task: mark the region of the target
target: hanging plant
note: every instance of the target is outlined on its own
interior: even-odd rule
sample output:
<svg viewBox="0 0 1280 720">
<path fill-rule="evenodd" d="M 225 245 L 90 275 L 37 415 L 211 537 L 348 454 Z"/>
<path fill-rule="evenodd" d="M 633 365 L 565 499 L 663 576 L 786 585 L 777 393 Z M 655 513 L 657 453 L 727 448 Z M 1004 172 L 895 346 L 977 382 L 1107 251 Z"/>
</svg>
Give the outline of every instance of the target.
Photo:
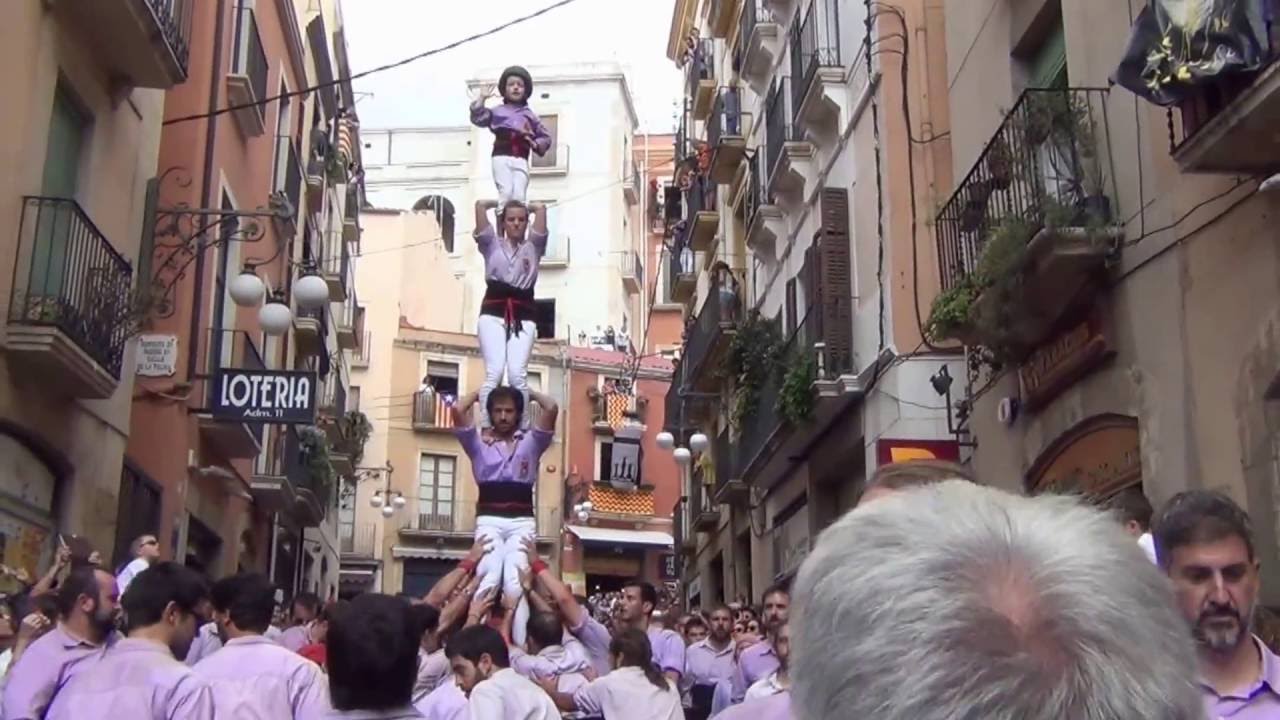
<svg viewBox="0 0 1280 720">
<path fill-rule="evenodd" d="M 952 287 L 938 294 L 933 301 L 925 330 L 930 341 L 937 342 L 953 339 L 960 339 L 957 334 L 968 324 L 973 304 L 979 292 L 971 276 L 967 276 Z"/>
<path fill-rule="evenodd" d="M 311 426 L 299 429 L 300 452 L 303 465 L 314 484 L 315 493 L 319 499 L 327 498 L 331 490 L 334 479 L 334 473 L 331 463 L 327 436 L 321 429 Z"/>
<path fill-rule="evenodd" d="M 351 410 L 338 419 L 341 434 L 343 438 L 341 450 L 350 456 L 353 464 L 359 464 L 363 457 L 364 447 L 372 433 L 372 426 L 366 415 L 358 410 Z"/>
<path fill-rule="evenodd" d="M 817 379 L 817 365 L 816 360 L 804 353 L 796 353 L 787 364 L 787 369 L 783 376 L 776 407 L 777 411 L 784 421 L 791 425 L 799 425 L 811 418 L 815 404 L 814 383 Z"/>
</svg>

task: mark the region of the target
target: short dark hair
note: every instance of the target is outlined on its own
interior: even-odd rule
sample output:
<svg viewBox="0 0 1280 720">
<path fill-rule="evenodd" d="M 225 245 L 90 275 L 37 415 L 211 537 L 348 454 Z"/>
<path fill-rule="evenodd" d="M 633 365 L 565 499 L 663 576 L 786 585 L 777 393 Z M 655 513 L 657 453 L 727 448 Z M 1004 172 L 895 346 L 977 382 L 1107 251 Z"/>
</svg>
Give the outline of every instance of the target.
<svg viewBox="0 0 1280 720">
<path fill-rule="evenodd" d="M 426 603 L 417 603 L 410 606 L 411 618 L 414 624 L 414 634 L 420 641 L 423 636 L 430 632 L 434 632 L 439 628 L 440 610 L 434 606 Z"/>
<path fill-rule="evenodd" d="M 100 591 L 96 576 L 98 569 L 90 566 L 83 566 L 72 569 L 59 589 L 57 596 L 57 611 L 62 618 L 68 618 L 75 608 L 80 596 L 84 595 L 92 598 L 97 602 L 100 596 Z"/>
<path fill-rule="evenodd" d="M 144 539 L 149 538 L 156 538 L 158 543 L 158 537 L 155 533 L 148 532 L 139 535 L 132 540 L 130 544 L 130 555 L 135 556 L 140 552 Z"/>
<path fill-rule="evenodd" d="M 1217 541 L 1233 536 L 1238 537 L 1245 543 L 1250 561 L 1255 558 L 1255 546 L 1251 521 L 1247 513 L 1228 496 L 1218 491 L 1191 490 L 1176 494 L 1163 507 L 1152 530 L 1158 561 L 1162 567 L 1168 567 L 1174 550 L 1185 545 Z"/>
<path fill-rule="evenodd" d="M 786 596 L 790 601 L 790 595 L 789 586 L 784 583 L 777 583 L 766 588 L 761 596 L 762 605 L 770 596 L 777 594 L 781 594 Z M 752 610 L 753 614 L 756 611 Z M 759 613 L 756 613 L 758 618 Z"/>
<path fill-rule="evenodd" d="M 692 627 L 701 627 L 707 630 L 708 626 L 707 620 L 706 622 L 701 615 L 694 615 L 690 616 L 684 623 L 684 629 L 687 630 Z"/>
<path fill-rule="evenodd" d="M 735 614 L 733 610 L 728 604 L 718 603 L 712 605 L 706 612 L 707 619 L 709 620 L 711 615 L 716 612 L 722 610 L 729 613 L 731 620 L 735 619 L 734 616 Z M 750 608 L 742 608 L 746 610 Z"/>
<path fill-rule="evenodd" d="M 949 480 L 961 480 L 977 483 L 976 477 L 967 467 L 951 461 L 930 459 L 917 459 L 885 464 L 878 467 L 866 484 L 864 491 L 877 487 L 894 490 L 931 485 Z"/>
<path fill-rule="evenodd" d="M 210 595 L 206 580 L 193 570 L 174 562 L 160 562 L 139 573 L 130 583 L 122 601 L 130 629 L 150 626 L 160 622 L 167 606 L 172 602 L 184 613 L 195 615 L 197 606 Z"/>
<path fill-rule="evenodd" d="M 564 634 L 564 629 L 559 617 L 556 613 L 538 612 L 531 615 L 527 624 L 527 636 L 535 642 L 541 648 L 559 645 L 563 644 Z"/>
<path fill-rule="evenodd" d="M 507 645 L 498 631 L 486 625 L 475 625 L 464 628 L 447 640 L 445 652 L 448 658 L 462 657 L 473 663 L 477 663 L 483 655 L 487 654 L 495 666 L 506 669 L 510 664 Z"/>
<path fill-rule="evenodd" d="M 303 592 L 295 596 L 292 603 L 292 608 L 300 605 L 313 615 L 318 614 L 321 606 L 320 598 L 315 593 L 307 592 Z"/>
<path fill-rule="evenodd" d="M 242 573 L 217 581 L 213 586 L 211 593 L 212 604 L 216 610 L 228 613 L 230 619 L 238 629 L 256 633 L 265 633 L 269 627 L 273 616 L 275 605 L 275 587 L 267 577 L 260 573 Z"/>
<path fill-rule="evenodd" d="M 499 216 L 499 220 L 504 221 L 508 210 L 513 209 L 523 209 L 526 213 L 527 218 L 529 214 L 529 207 L 523 202 L 515 200 L 509 200 L 501 209 Z"/>
<path fill-rule="evenodd" d="M 403 707 L 411 702 L 417 671 L 420 635 L 415 635 L 415 625 L 408 606 L 403 600 L 386 595 L 366 593 L 337 608 L 330 622 L 326 639 L 331 704 L 338 710 L 379 710 Z"/>
<path fill-rule="evenodd" d="M 1107 500 L 1104 505 L 1108 509 L 1115 513 L 1124 524 L 1134 520 L 1145 531 L 1150 529 L 1153 513 L 1152 505 L 1143 492 L 1142 486 L 1133 486 L 1124 489 Z"/>
<path fill-rule="evenodd" d="M 524 410 L 524 396 L 522 392 L 510 386 L 504 385 L 500 385 L 491 391 L 486 400 L 486 413 L 492 416 L 494 406 L 497 401 L 505 399 L 512 401 L 515 406 L 517 418 L 522 418 Z"/>
<path fill-rule="evenodd" d="M 651 642 L 645 632 L 632 628 L 628 628 L 616 634 L 610 642 L 609 651 L 611 655 L 621 655 L 621 667 L 637 667 L 641 669 L 648 680 L 657 687 L 666 690 L 668 686 L 668 681 L 653 663 Z"/>
<path fill-rule="evenodd" d="M 650 583 L 640 578 L 631 578 L 623 582 L 622 589 L 635 587 L 639 589 L 642 602 L 651 604 L 652 608 L 651 612 L 657 609 L 658 597 L 655 587 Z"/>
</svg>

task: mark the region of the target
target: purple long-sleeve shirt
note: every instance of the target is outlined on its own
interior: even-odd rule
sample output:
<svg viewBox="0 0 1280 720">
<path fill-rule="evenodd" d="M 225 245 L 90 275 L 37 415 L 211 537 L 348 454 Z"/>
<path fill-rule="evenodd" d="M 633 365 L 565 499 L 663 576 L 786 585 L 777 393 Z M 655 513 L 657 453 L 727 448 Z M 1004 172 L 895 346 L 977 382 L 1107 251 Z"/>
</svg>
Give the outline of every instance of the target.
<svg viewBox="0 0 1280 720">
<path fill-rule="evenodd" d="M 756 682 L 768 676 L 779 668 L 779 661 L 771 644 L 767 642 L 760 642 L 744 650 L 739 656 L 737 673 L 735 671 L 732 687 L 732 701 L 736 703 L 741 702 L 745 695 L 747 689 Z"/>
<path fill-rule="evenodd" d="M 55 628 L 31 644 L 17 663 L 11 667 L 4 687 L 2 716 L 4 720 L 38 720 L 43 717 L 58 689 L 99 659 L 104 647 L 80 639 L 69 632 L 60 622 Z M 107 644 L 114 642 L 115 636 L 110 635 Z"/>
<path fill-rule="evenodd" d="M 544 155 L 552 145 L 551 135 L 536 113 L 526 105 L 504 103 L 491 108 L 471 105 L 471 122 L 478 127 L 487 127 L 496 134 L 506 131 L 520 136 L 527 133 L 532 135 L 531 149 L 539 156 Z"/>
<path fill-rule="evenodd" d="M 683 638 L 675 631 L 663 628 L 652 624 L 647 631 L 651 646 L 654 665 L 661 671 L 665 673 L 674 673 L 678 676 L 684 674 L 686 663 L 686 648 Z"/>
<path fill-rule="evenodd" d="M 46 720 L 117 720 L 124 717 L 133 720 L 214 720 L 214 698 L 209 684 L 189 667 L 174 658 L 168 647 L 153 641 L 136 638 L 128 638 L 119 641 L 105 652 L 99 660 L 76 675 L 58 692 L 49 709 Z"/>
<path fill-rule="evenodd" d="M 792 720 L 791 707 L 791 700 L 789 691 L 784 691 L 774 695 L 738 704 L 712 716 L 713 720 Z"/>
<path fill-rule="evenodd" d="M 612 668 L 609 652 L 611 636 L 607 628 L 593 618 L 584 608 L 580 613 L 579 621 L 577 625 L 569 627 L 569 631 L 582 644 L 588 660 L 599 677 L 608 674 Z"/>
<path fill-rule="evenodd" d="M 689 646 L 686 650 L 686 662 L 680 685 L 686 701 L 690 690 L 694 684 L 713 686 L 722 681 L 731 681 L 735 673 L 736 667 L 733 642 L 728 641 L 723 649 L 717 650 L 710 643 L 707 638 Z"/>
<path fill-rule="evenodd" d="M 455 435 L 471 461 L 474 477 L 477 484 L 504 482 L 535 485 L 539 474 L 539 460 L 554 439 L 554 433 L 536 428 L 526 431 L 516 431 L 514 448 L 507 442 L 485 442 L 479 428 L 473 427 L 455 429 Z"/>
<path fill-rule="evenodd" d="M 255 635 L 231 639 L 217 652 L 195 665 L 195 672 L 211 686 L 219 718 L 309 718 L 328 708 L 328 685 L 324 674 L 318 665 L 262 636 Z"/>
</svg>

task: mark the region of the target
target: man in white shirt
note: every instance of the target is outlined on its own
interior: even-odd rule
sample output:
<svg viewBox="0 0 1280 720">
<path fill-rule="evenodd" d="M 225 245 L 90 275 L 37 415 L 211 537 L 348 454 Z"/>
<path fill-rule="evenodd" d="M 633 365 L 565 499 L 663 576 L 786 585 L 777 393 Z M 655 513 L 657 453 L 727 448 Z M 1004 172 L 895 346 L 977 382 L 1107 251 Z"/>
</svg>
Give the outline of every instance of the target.
<svg viewBox="0 0 1280 720">
<path fill-rule="evenodd" d="M 119 595 L 122 599 L 129 585 L 135 577 L 160 559 L 158 540 L 154 534 L 144 534 L 135 539 L 130 546 L 131 561 L 118 571 L 116 578 L 116 582 Z"/>
<path fill-rule="evenodd" d="M 552 700 L 542 689 L 510 668 L 507 643 L 498 631 L 484 625 L 473 625 L 458 632 L 447 641 L 446 652 L 459 686 L 467 696 L 471 720 L 560 720 L 560 714 Z"/>
<path fill-rule="evenodd" d="M 1150 531 L 1153 509 L 1140 484 L 1134 485 L 1121 491 L 1106 501 L 1106 506 L 1115 514 L 1127 533 L 1134 537 L 1139 545 L 1152 563 L 1157 563 L 1154 542 Z"/>
</svg>

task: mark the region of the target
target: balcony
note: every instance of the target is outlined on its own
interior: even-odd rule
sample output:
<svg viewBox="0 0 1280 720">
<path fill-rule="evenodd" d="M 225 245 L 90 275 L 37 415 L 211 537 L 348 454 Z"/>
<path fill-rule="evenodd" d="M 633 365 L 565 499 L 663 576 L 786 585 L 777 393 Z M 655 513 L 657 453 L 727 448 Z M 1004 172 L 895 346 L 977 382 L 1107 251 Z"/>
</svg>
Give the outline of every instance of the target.
<svg viewBox="0 0 1280 720">
<path fill-rule="evenodd" d="M 275 187 L 273 199 L 276 204 L 287 208 L 283 214 L 273 218 L 277 231 L 283 239 L 292 239 L 296 233 L 302 198 L 302 169 L 296 144 L 291 136 L 277 136 L 276 148 Z"/>
<path fill-rule="evenodd" d="M 331 230 L 326 232 L 319 245 L 319 266 L 321 275 L 329 287 L 331 301 L 336 302 L 346 301 L 349 289 L 354 287 L 349 247 L 338 230 Z"/>
<path fill-rule="evenodd" d="M 454 427 L 450 405 L 451 398 L 430 390 L 414 392 L 413 399 L 412 426 L 414 431 L 423 432 L 451 432 Z"/>
<path fill-rule="evenodd" d="M 735 87 L 721 87 L 716 97 L 711 116 L 707 123 L 708 143 L 711 149 L 710 178 L 718 184 L 729 184 L 735 179 L 746 152 L 746 139 L 751 133 L 750 114 L 742 112 L 741 91 Z"/>
<path fill-rule="evenodd" d="M 205 362 L 198 375 L 205 378 L 206 408 L 214 405 L 214 393 L 218 391 L 214 381 L 218 370 L 244 369 L 261 370 L 265 369 L 263 358 L 248 332 L 241 330 L 218 328 L 211 328 L 207 330 Z M 236 459 L 254 458 L 262 451 L 264 439 L 264 425 L 260 423 L 244 423 L 218 419 L 203 413 L 198 415 L 198 427 L 202 442 L 213 448 L 224 457 Z"/>
<path fill-rule="evenodd" d="M 720 520 L 720 509 L 713 501 L 710 492 L 714 485 L 714 469 L 708 465 L 700 464 L 694 468 L 691 479 L 689 500 L 692 517 L 692 528 L 697 532 L 714 532 Z"/>
<path fill-rule="evenodd" d="M 687 194 L 687 221 L 689 229 L 688 240 L 694 251 L 713 254 L 714 243 L 719 227 L 719 212 L 716 205 L 716 186 L 706 177 L 693 174 Z"/>
<path fill-rule="evenodd" d="M 355 352 L 351 355 L 351 366 L 354 368 L 368 368 L 370 363 L 372 339 L 371 331 L 365 329 Z M 364 319 L 362 315 L 361 320 L 361 325 L 363 326 Z"/>
<path fill-rule="evenodd" d="M 841 55 L 839 16 L 837 0 L 813 0 L 801 21 L 799 13 L 790 30 L 790 53 L 793 119 L 799 127 L 807 127 L 816 132 L 838 133 L 841 111 L 848 105 L 847 78 Z"/>
<path fill-rule="evenodd" d="M 269 67 L 254 12 L 250 7 L 239 7 L 234 11 L 235 23 L 233 49 L 230 72 L 226 76 L 227 104 L 235 108 L 232 112 L 243 133 L 250 137 L 262 136 L 266 130 L 264 101 L 268 96 L 267 84 Z"/>
<path fill-rule="evenodd" d="M 722 379 L 719 370 L 724 353 L 735 333 L 741 312 L 741 300 L 737 291 L 737 280 L 725 269 L 717 274 L 697 315 L 686 334 L 682 363 L 686 369 L 685 381 L 691 389 L 701 392 L 711 392 L 717 390 Z"/>
<path fill-rule="evenodd" d="M 746 242 L 749 248 L 758 256 L 770 262 L 774 261 L 776 240 L 787 237 L 786 221 L 781 209 L 774 200 L 773 192 L 768 191 L 764 147 L 758 147 L 748 160 L 748 173 L 746 189 L 743 195 L 743 215 L 747 223 Z"/>
<path fill-rule="evenodd" d="M 1269 27 L 1270 59 L 1264 67 L 1253 73 L 1224 74 L 1211 83 L 1192 87 L 1189 97 L 1170 110 L 1169 128 L 1172 156 L 1183 172 L 1269 175 L 1280 169 L 1280 143 L 1276 142 L 1275 129 L 1280 113 L 1280 26 L 1272 21 L 1265 24 Z M 1274 17 L 1275 9 L 1255 8 L 1261 17 Z M 1175 127 L 1174 115 L 1180 120 Z"/>
<path fill-rule="evenodd" d="M 647 402 L 645 397 L 613 391 L 599 392 L 592 386 L 587 394 L 592 401 L 592 429 L 598 434 L 611 434 L 624 424 L 628 415 L 636 415 L 643 423 Z"/>
<path fill-rule="evenodd" d="M 168 89 L 187 80 L 191 26 L 191 0 L 89 0 L 91 1 L 46 3 L 62 20 L 76 29 L 92 48 L 94 62 L 104 75 L 128 87 Z"/>
<path fill-rule="evenodd" d="M 672 516 L 674 548 L 678 554 L 691 555 L 696 552 L 697 544 L 696 533 L 692 532 L 688 515 L 688 498 L 682 496 L 675 504 L 672 510 Z"/>
<path fill-rule="evenodd" d="M 1086 307 L 1103 284 L 1108 259 L 1117 249 L 1124 230 L 1113 221 L 1110 140 L 1104 107 L 1107 91 L 1087 89 L 1026 90 L 936 218 L 939 267 L 943 290 L 934 303 L 927 329 L 935 339 L 952 339 L 989 348 L 1013 360 L 1048 338 L 1072 311 Z"/>
<path fill-rule="evenodd" d="M 679 303 L 688 302 L 696 292 L 697 284 L 697 272 L 695 262 L 695 253 L 687 239 L 689 226 L 685 225 L 677 231 L 673 245 L 673 249 L 669 255 L 669 281 L 671 288 L 672 300 Z"/>
<path fill-rule="evenodd" d="M 294 327 L 294 337 L 297 344 L 298 354 L 304 357 L 309 356 L 316 357 L 326 353 L 326 340 L 328 332 L 328 311 L 327 307 L 315 308 L 299 308 L 295 308 L 293 323 Z"/>
<path fill-rule="evenodd" d="M 629 175 L 624 178 L 623 186 L 624 201 L 629 205 L 638 205 L 643 189 L 641 182 L 641 177 L 638 169 L 632 161 L 633 166 Z"/>
<path fill-rule="evenodd" d="M 710 0 L 707 4 L 707 16 L 708 30 L 714 38 L 727 39 L 733 28 L 733 23 L 736 13 L 737 0 Z"/>
<path fill-rule="evenodd" d="M 283 466 L 285 477 L 294 492 L 294 500 L 291 514 L 305 527 L 317 527 L 323 522 L 333 499 L 333 471 L 312 467 L 310 461 L 311 456 L 307 441 L 302 440 L 296 427 L 292 427 L 284 432 L 284 457 Z"/>
<path fill-rule="evenodd" d="M 125 347 L 130 334 L 132 271 L 129 261 L 122 257 L 72 198 L 23 197 L 7 329 L 3 341 L 9 360 L 25 377 L 38 379 L 47 392 L 98 400 L 112 396 L 120 381 Z"/>
<path fill-rule="evenodd" d="M 802 197 L 806 196 L 806 176 L 810 173 L 814 155 L 814 145 L 805 139 L 804 131 L 793 121 L 791 82 L 790 78 L 775 78 L 766 99 L 765 111 L 766 119 L 766 186 L 771 193 Z"/>
<path fill-rule="evenodd" d="M 740 19 L 740 46 L 743 50 L 741 72 L 748 79 L 759 82 L 769 77 L 779 53 L 778 40 L 781 34 L 781 27 L 774 18 L 774 9 L 766 7 L 764 0 L 744 0 L 742 13 Z"/>
<path fill-rule="evenodd" d="M 338 317 L 336 338 L 339 348 L 345 350 L 354 350 L 358 339 L 363 331 L 364 309 L 359 306 L 356 294 L 354 290 L 354 277 L 349 269 L 347 297 L 342 306 L 342 312 Z"/>
<path fill-rule="evenodd" d="M 464 553 L 473 541 L 475 524 L 476 506 L 474 502 L 454 500 L 452 487 L 426 487 L 430 495 L 408 500 L 408 504 L 399 514 L 404 518 L 398 532 L 402 538 L 434 541 L 438 544 L 443 540 Z M 547 545 L 559 539 L 563 523 L 559 507 L 535 506 L 536 533 L 538 545 Z"/>
<path fill-rule="evenodd" d="M 358 186 L 351 183 L 348 187 L 344 209 L 342 231 L 343 240 L 355 247 L 359 247 L 361 236 L 361 229 L 359 223 L 360 200 Z"/>
<path fill-rule="evenodd" d="M 319 130 L 313 130 L 312 142 L 313 144 L 312 157 L 308 159 L 305 170 L 306 199 L 308 208 L 313 212 L 319 212 L 324 206 L 326 184 L 326 158 L 323 153 L 317 154 L 315 147 L 318 137 L 328 141 L 323 132 Z"/>
<path fill-rule="evenodd" d="M 737 464 L 738 452 L 730 438 L 730 430 L 726 427 L 716 438 L 712 447 L 713 461 L 716 471 L 713 501 L 718 504 L 725 504 L 746 499 L 749 495 L 747 486 L 739 477 Z"/>
<path fill-rule="evenodd" d="M 629 294 L 638 294 L 644 286 L 644 267 L 639 253 L 635 251 L 625 251 L 621 258 L 621 274 L 624 287 Z"/>
<path fill-rule="evenodd" d="M 705 120 L 710 114 L 717 85 L 714 74 L 713 40 L 705 38 L 699 40 L 686 69 L 687 77 L 686 93 L 690 103 L 694 120 Z"/>
<path fill-rule="evenodd" d="M 341 363 L 332 363 L 328 374 L 321 378 L 317 406 L 317 425 L 325 432 L 331 447 L 341 447 L 344 443 L 343 425 L 341 421 L 347 410 L 347 394 L 346 381 L 342 374 Z M 335 465 L 343 466 L 337 469 L 345 469 L 349 462 L 345 462 L 332 451 L 330 456 L 337 459 Z"/>
<path fill-rule="evenodd" d="M 376 530 L 374 523 L 364 522 L 341 525 L 339 536 L 340 552 L 343 560 L 362 558 L 366 559 L 377 558 L 380 554 L 375 544 Z"/>
<path fill-rule="evenodd" d="M 265 512 L 273 513 L 289 511 L 293 508 L 297 499 L 296 490 L 285 473 L 285 450 L 287 443 L 287 433 L 274 433 L 269 447 L 265 446 L 255 465 L 249 484 L 249 488 L 255 507 Z"/>
</svg>

